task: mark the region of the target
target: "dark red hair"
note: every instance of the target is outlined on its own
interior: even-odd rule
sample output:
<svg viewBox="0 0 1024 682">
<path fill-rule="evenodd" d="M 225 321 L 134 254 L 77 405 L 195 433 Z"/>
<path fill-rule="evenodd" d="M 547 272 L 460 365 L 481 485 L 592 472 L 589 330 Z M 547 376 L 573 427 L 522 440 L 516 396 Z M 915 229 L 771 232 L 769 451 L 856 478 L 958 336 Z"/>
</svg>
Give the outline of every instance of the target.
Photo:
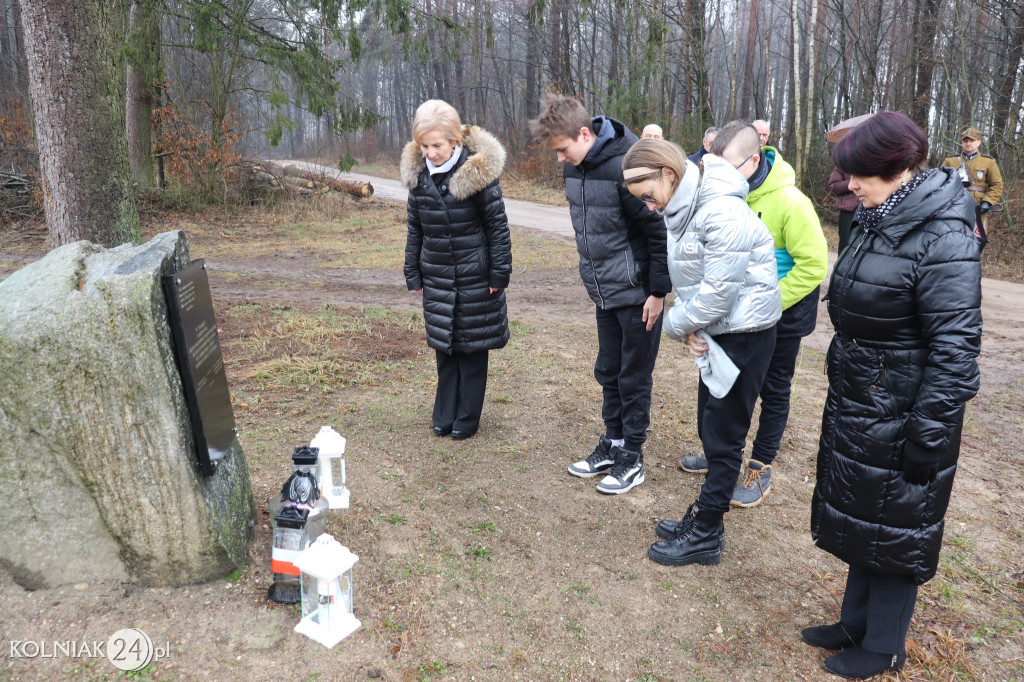
<svg viewBox="0 0 1024 682">
<path fill-rule="evenodd" d="M 890 111 L 881 111 L 852 129 L 835 147 L 832 155 L 835 166 L 848 174 L 866 177 L 877 176 L 890 182 L 907 169 L 915 169 L 927 160 L 929 146 L 926 136 L 916 124 L 903 113 Z"/>
</svg>

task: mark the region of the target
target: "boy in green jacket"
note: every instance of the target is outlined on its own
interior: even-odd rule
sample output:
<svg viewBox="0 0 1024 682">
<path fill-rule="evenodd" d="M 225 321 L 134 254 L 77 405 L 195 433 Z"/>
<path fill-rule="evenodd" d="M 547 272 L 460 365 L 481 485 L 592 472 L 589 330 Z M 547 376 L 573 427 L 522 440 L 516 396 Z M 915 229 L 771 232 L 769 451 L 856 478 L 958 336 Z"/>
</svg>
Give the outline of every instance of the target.
<svg viewBox="0 0 1024 682">
<path fill-rule="evenodd" d="M 777 327 L 776 346 L 760 393 L 761 409 L 758 429 L 743 481 L 734 490 L 731 505 L 741 507 L 759 506 L 771 488 L 771 469 L 778 452 L 789 414 L 791 387 L 801 340 L 815 329 L 820 284 L 826 275 L 828 266 L 828 246 L 812 203 L 795 185 L 795 172 L 774 147 L 762 146 L 757 130 L 747 121 L 734 121 L 721 128 L 710 151 L 732 163 L 747 179 L 750 189 L 746 202 L 767 226 L 774 239 L 783 312 Z M 679 464 L 686 472 L 701 473 L 707 472 L 707 461 L 701 454 L 683 458 Z"/>
</svg>

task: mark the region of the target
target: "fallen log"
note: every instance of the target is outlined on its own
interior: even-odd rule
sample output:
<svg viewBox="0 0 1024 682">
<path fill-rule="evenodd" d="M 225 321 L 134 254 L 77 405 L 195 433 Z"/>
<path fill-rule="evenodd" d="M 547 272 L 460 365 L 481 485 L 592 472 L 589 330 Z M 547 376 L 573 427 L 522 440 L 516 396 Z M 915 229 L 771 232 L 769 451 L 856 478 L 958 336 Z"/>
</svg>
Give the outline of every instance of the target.
<svg viewBox="0 0 1024 682">
<path fill-rule="evenodd" d="M 318 184 L 312 181 L 307 181 L 300 178 L 287 176 L 282 178 L 283 184 L 287 189 L 304 190 L 311 192 L 323 192 L 327 190 L 327 188 L 323 186 L 318 186 Z"/>
<path fill-rule="evenodd" d="M 316 184 L 312 186 L 323 185 L 330 189 L 337 191 L 343 191 L 357 198 L 365 198 L 373 195 L 374 191 L 371 183 L 334 177 L 325 173 L 307 170 L 294 165 L 284 165 L 270 161 L 263 161 L 257 166 L 279 176 L 297 177 Z"/>
</svg>

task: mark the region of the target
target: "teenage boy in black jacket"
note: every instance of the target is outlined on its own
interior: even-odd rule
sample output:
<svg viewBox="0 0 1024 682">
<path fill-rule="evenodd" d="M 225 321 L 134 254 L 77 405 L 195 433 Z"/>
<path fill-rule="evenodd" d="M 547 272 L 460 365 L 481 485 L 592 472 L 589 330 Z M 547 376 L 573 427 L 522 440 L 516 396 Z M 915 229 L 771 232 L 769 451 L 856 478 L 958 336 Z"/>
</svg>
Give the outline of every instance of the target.
<svg viewBox="0 0 1024 682">
<path fill-rule="evenodd" d="M 671 289 L 667 263 L 667 235 L 662 217 L 648 209 L 645 202 L 631 195 L 623 185 L 622 158 L 638 138 L 618 121 L 601 115 L 592 119 L 578 100 L 548 93 L 543 98 L 544 111 L 529 124 L 535 142 L 546 145 L 564 165 L 563 171 L 580 260 L 580 275 L 595 306 L 599 346 L 594 375 L 603 388 L 602 417 L 607 429 L 592 454 L 568 467 L 568 473 L 585 479 L 605 474 L 596 489 L 605 494 L 621 494 L 644 482 L 642 448 L 649 423 L 653 369 L 660 342 L 664 297 Z"/>
</svg>

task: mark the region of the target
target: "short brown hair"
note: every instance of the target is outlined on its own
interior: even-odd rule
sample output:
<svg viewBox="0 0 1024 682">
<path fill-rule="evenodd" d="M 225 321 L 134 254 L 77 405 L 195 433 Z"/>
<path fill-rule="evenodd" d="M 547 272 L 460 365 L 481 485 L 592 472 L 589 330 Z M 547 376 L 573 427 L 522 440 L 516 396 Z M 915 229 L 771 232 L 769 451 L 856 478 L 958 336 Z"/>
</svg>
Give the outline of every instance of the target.
<svg viewBox="0 0 1024 682">
<path fill-rule="evenodd" d="M 665 140 L 643 139 L 634 144 L 627 152 L 624 157 L 622 166 L 624 171 L 639 168 L 650 168 L 651 172 L 633 178 L 625 182 L 626 187 L 654 176 L 655 171 L 660 172 L 664 168 L 670 168 L 674 173 L 676 178 L 671 188 L 671 193 L 675 193 L 686 170 L 687 162 L 685 152 L 676 144 Z"/>
<path fill-rule="evenodd" d="M 545 93 L 541 101 L 544 108 L 538 117 L 529 121 L 529 128 L 535 143 L 544 145 L 553 138 L 564 137 L 574 140 L 578 139 L 581 128 L 588 128 L 593 134 L 594 130 L 590 116 L 578 99 L 552 93 Z"/>
<path fill-rule="evenodd" d="M 744 120 L 735 120 L 728 123 L 720 129 L 711 147 L 710 152 L 720 157 L 727 147 L 735 145 L 735 152 L 744 156 L 758 154 L 761 149 L 759 134 L 752 124 Z"/>
<path fill-rule="evenodd" d="M 444 133 L 447 139 L 461 145 L 463 141 L 461 120 L 457 111 L 453 106 L 442 100 L 435 99 L 426 101 L 419 106 L 415 114 L 412 129 L 414 139 L 418 144 L 424 134 L 436 130 Z"/>
<path fill-rule="evenodd" d="M 906 170 L 910 170 L 913 176 L 926 167 L 929 148 L 927 137 L 918 125 L 901 112 L 881 111 L 855 127 L 837 143 L 832 156 L 836 167 L 849 174 L 868 177 L 877 176 L 887 181 L 892 181 Z"/>
</svg>

